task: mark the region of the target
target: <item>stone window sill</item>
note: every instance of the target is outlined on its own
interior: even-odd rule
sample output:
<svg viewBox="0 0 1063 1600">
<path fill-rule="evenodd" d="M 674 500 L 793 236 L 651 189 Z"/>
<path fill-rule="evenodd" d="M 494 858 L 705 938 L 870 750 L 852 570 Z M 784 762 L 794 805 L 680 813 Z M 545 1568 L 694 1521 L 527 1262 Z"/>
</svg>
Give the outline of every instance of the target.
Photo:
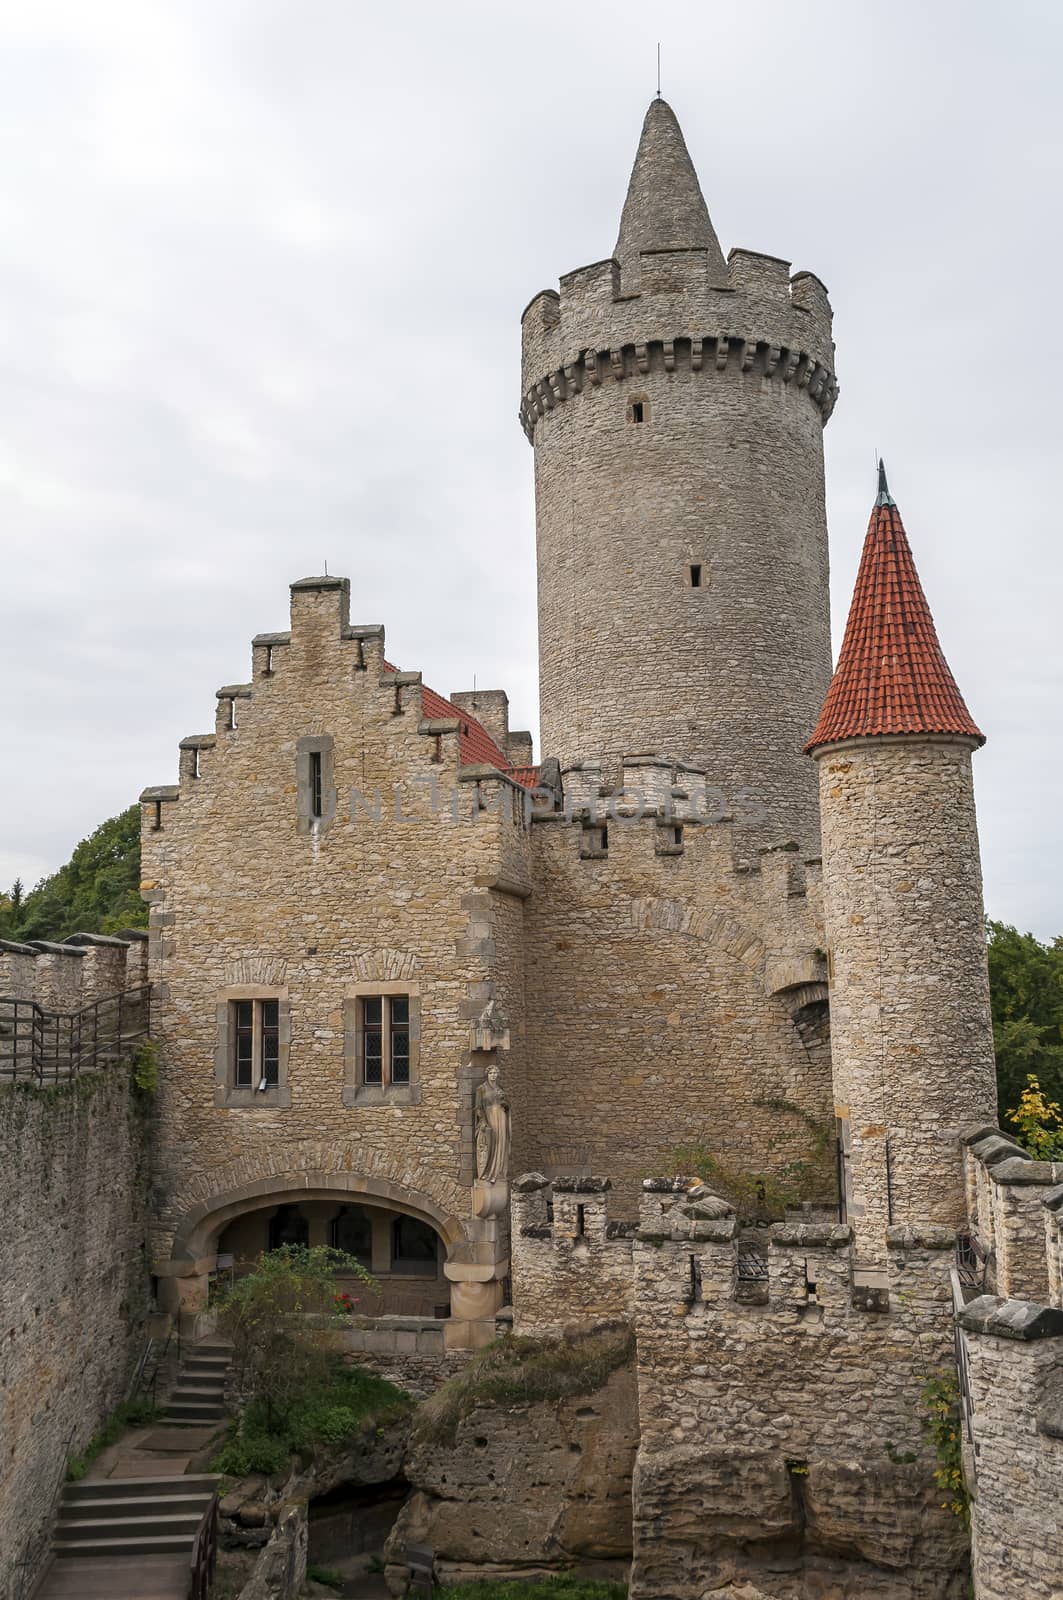
<svg viewBox="0 0 1063 1600">
<path fill-rule="evenodd" d="M 420 1084 L 390 1086 L 345 1085 L 342 1092 L 342 1102 L 345 1107 L 396 1105 L 419 1105 L 422 1098 Z"/>
<path fill-rule="evenodd" d="M 214 1102 L 216 1106 L 227 1108 L 268 1109 L 288 1109 L 291 1105 L 291 1089 L 285 1085 L 279 1085 L 259 1091 L 253 1089 L 228 1085 L 215 1085 Z"/>
</svg>

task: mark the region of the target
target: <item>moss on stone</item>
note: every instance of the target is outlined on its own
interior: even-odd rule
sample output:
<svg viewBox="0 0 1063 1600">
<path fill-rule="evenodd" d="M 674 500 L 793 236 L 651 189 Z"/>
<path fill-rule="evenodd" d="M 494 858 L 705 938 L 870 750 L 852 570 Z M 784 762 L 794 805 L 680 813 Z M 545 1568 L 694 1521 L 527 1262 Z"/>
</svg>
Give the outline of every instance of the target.
<svg viewBox="0 0 1063 1600">
<path fill-rule="evenodd" d="M 555 1339 L 532 1339 L 507 1335 L 477 1354 L 460 1374 L 445 1383 L 419 1407 L 414 1420 L 413 1437 L 452 1444 L 462 1420 L 483 1405 L 527 1405 L 595 1392 L 603 1387 L 610 1375 L 634 1358 L 634 1332 L 625 1324 L 611 1324 L 586 1333 Z"/>
</svg>

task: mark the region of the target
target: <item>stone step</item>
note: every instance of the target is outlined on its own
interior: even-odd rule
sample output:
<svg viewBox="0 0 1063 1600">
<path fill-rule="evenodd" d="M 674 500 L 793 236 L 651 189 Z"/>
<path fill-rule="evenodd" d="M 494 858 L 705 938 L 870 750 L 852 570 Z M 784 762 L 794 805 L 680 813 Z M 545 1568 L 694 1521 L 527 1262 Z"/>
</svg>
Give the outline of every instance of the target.
<svg viewBox="0 0 1063 1600">
<path fill-rule="evenodd" d="M 181 1555 L 189 1561 L 194 1543 L 194 1533 L 182 1532 L 146 1534 L 140 1536 L 114 1537 L 105 1534 L 78 1540 L 65 1540 L 55 1547 L 56 1556 L 93 1559 L 106 1556 Z"/>
<path fill-rule="evenodd" d="M 210 1499 L 210 1492 L 184 1494 L 107 1496 L 62 1501 L 58 1513 L 59 1523 L 66 1523 L 78 1519 L 108 1520 L 116 1517 L 122 1520 L 152 1517 L 161 1514 L 193 1513 L 201 1517 Z"/>
<path fill-rule="evenodd" d="M 151 1556 L 87 1559 L 83 1558 L 57 1557 L 50 1567 L 33 1600 L 187 1600 L 190 1555 L 186 1552 L 178 1556 Z"/>
<path fill-rule="evenodd" d="M 187 1400 L 203 1400 L 213 1403 L 220 1403 L 224 1398 L 224 1385 L 220 1382 L 216 1384 L 199 1381 L 198 1378 L 180 1378 L 171 1394 L 171 1398 Z"/>
<path fill-rule="evenodd" d="M 173 1475 L 127 1479 L 89 1479 L 66 1485 L 63 1492 L 63 1502 L 100 1498 L 163 1497 L 172 1494 L 196 1494 L 208 1499 L 218 1485 L 218 1477 L 207 1474 L 187 1474 L 178 1476 Z"/>
<path fill-rule="evenodd" d="M 160 1506 L 148 1504 L 149 1508 L 146 1515 L 93 1517 L 58 1522 L 54 1531 L 53 1546 L 58 1553 L 74 1544 L 84 1547 L 87 1554 L 89 1546 L 100 1549 L 117 1539 L 131 1538 L 135 1539 L 178 1536 L 190 1545 L 203 1517 L 205 1506 L 195 1506 L 189 1510 L 172 1512 L 164 1505 Z"/>
<path fill-rule="evenodd" d="M 168 1425 L 176 1421 L 198 1422 L 221 1419 L 224 1414 L 220 1401 L 185 1400 L 175 1395 L 168 1403 L 165 1409 L 163 1421 Z"/>
</svg>

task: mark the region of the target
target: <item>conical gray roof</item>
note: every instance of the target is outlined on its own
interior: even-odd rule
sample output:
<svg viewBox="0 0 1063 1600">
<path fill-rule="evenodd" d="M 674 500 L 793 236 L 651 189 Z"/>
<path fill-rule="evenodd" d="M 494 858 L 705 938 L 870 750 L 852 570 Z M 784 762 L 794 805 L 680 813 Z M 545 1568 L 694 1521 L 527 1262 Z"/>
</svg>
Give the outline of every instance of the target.
<svg viewBox="0 0 1063 1600">
<path fill-rule="evenodd" d="M 701 248 L 707 250 L 710 278 L 725 275 L 725 263 L 678 120 L 669 104 L 659 97 L 652 101 L 647 111 L 623 209 L 618 240 L 613 254 L 623 264 L 637 267 L 639 251 L 659 249 Z"/>
</svg>

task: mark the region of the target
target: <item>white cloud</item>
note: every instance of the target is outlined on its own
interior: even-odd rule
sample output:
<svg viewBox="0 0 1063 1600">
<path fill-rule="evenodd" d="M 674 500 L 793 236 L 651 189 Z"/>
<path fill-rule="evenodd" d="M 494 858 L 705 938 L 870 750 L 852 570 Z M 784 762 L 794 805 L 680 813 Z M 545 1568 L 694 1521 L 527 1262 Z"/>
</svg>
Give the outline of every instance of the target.
<svg viewBox="0 0 1063 1600">
<path fill-rule="evenodd" d="M 537 290 L 610 249 L 661 37 L 665 91 L 678 110 L 722 239 L 784 255 L 824 276 L 835 304 L 841 398 L 826 435 L 836 635 L 840 635 L 871 499 L 873 450 L 883 449 L 950 663 L 991 741 L 976 763 L 991 912 L 1048 934 L 1063 929 L 1056 506 L 1059 220 L 1061 15 L 1031 2 L 1011 7 L 1005 29 L 986 0 L 918 7 L 847 0 L 704 4 L 590 0 L 566 10 L 563 33 L 484 0 L 363 6 L 341 0 L 40 1 L 0 13 L 0 525 L 5 539 L 0 879 L 34 878 L 147 784 L 173 778 L 178 737 L 210 725 L 216 685 L 246 676 L 250 635 L 286 623 L 287 582 L 321 566 L 350 573 L 358 618 L 386 623 L 391 654 L 445 692 L 476 680 L 508 687 L 518 725 L 536 719 L 531 454 L 517 427 L 519 312 Z M 20 776 L 32 764 L 33 808 Z"/>
</svg>

